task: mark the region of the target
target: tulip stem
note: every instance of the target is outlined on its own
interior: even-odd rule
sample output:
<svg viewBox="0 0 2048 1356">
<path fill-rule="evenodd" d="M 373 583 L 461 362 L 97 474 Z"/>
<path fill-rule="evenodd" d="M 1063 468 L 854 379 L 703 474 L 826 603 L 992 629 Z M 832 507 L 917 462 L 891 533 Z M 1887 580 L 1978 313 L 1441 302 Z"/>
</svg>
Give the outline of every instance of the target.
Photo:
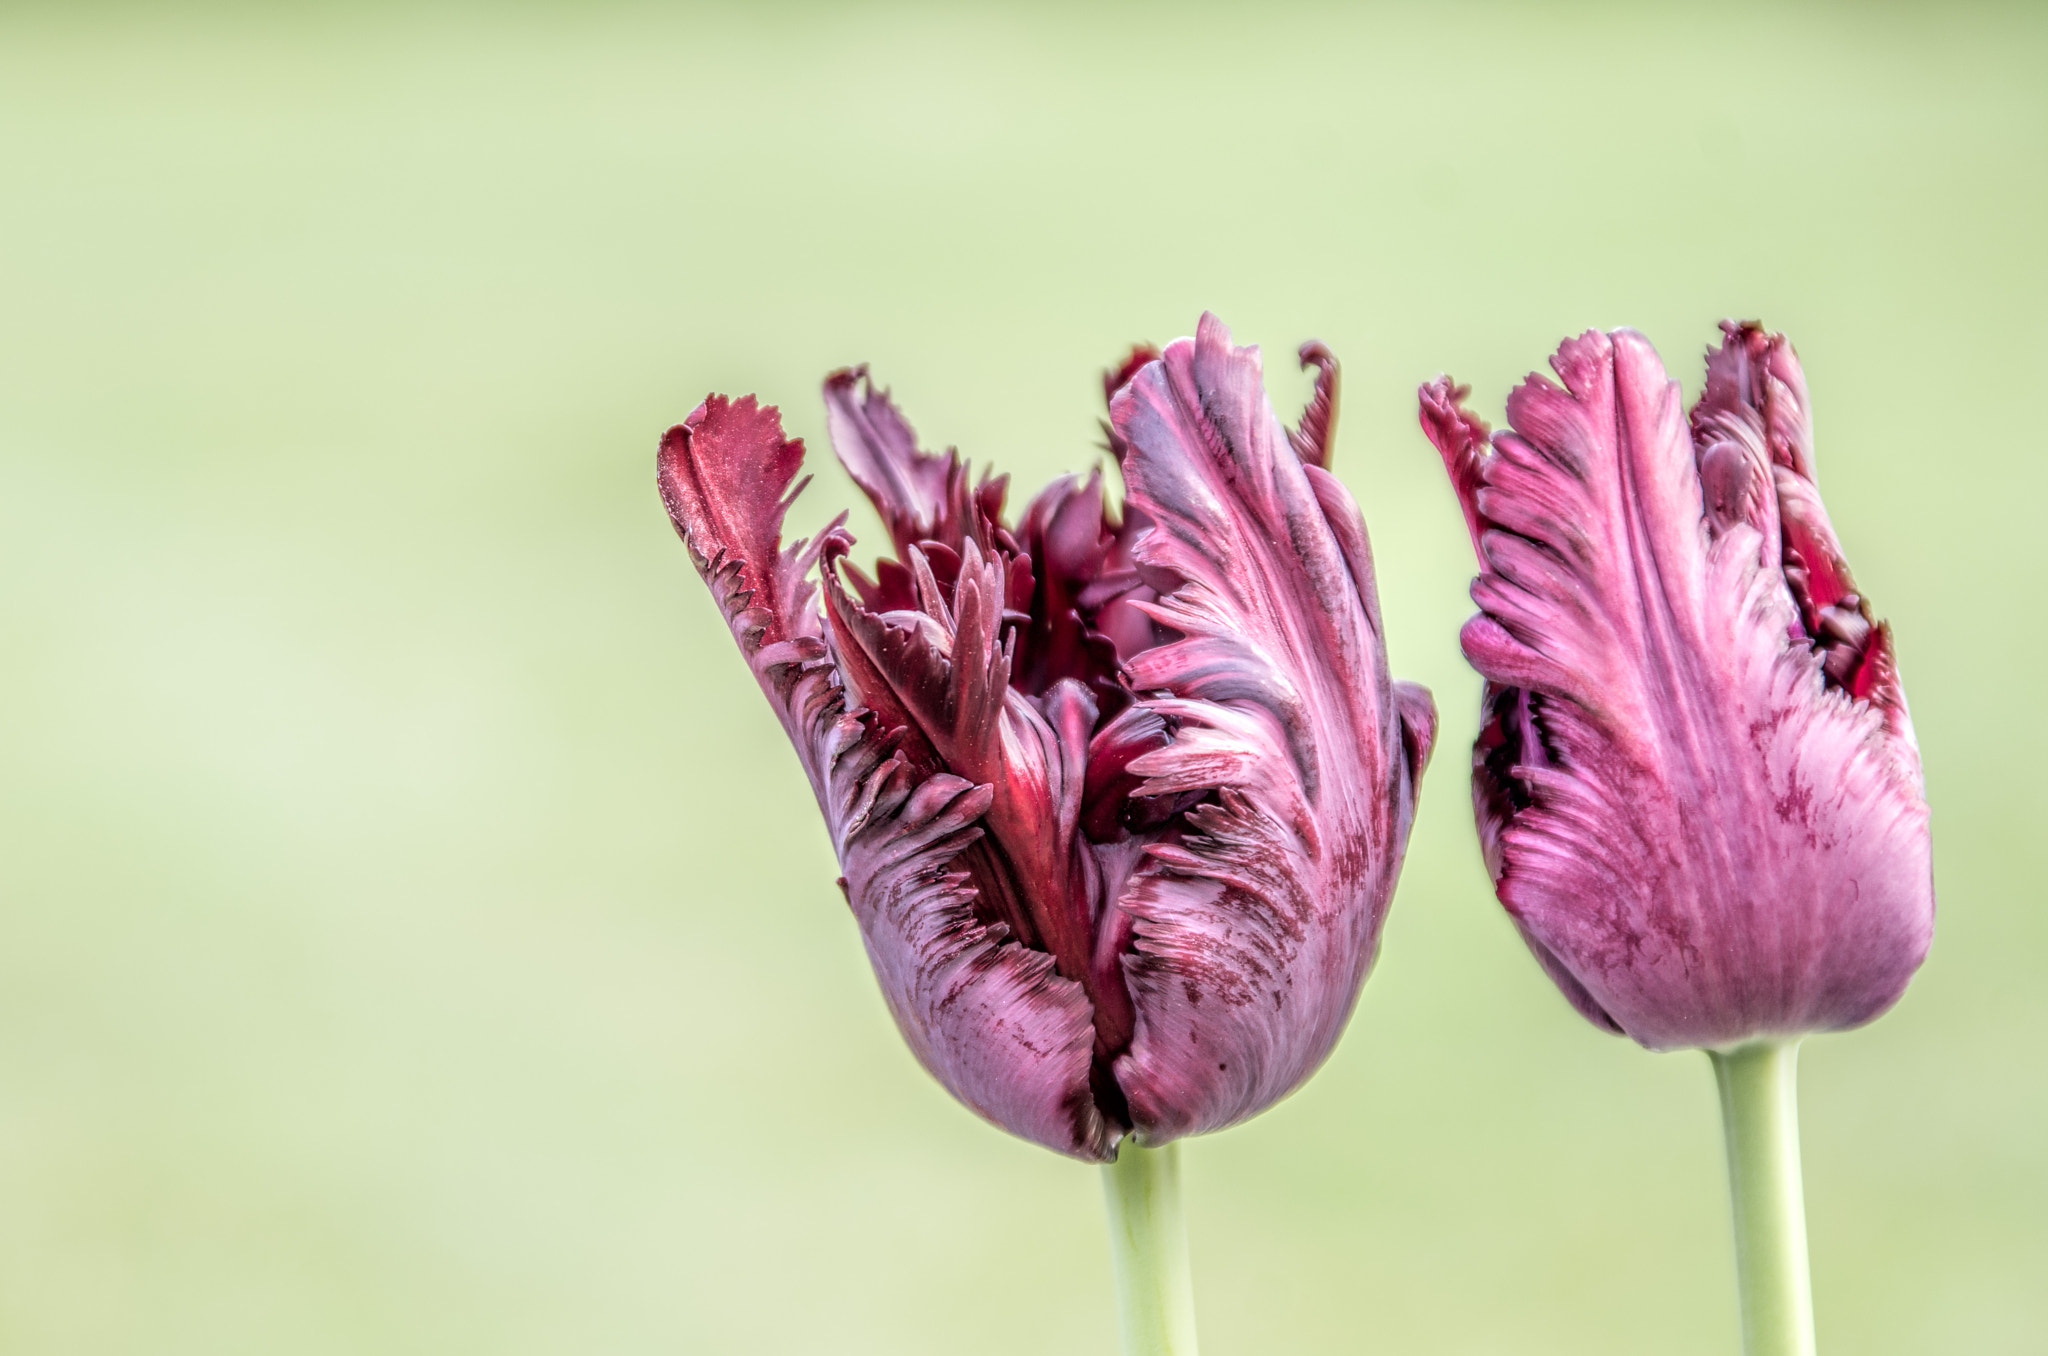
<svg viewBox="0 0 2048 1356">
<path fill-rule="evenodd" d="M 1814 1356 L 1815 1344 L 1796 1111 L 1796 1039 L 1753 1043 L 1725 1051 L 1710 1051 L 1719 1088 L 1727 1146 L 1743 1339 L 1746 1356 Z"/>
<path fill-rule="evenodd" d="M 1127 1136 L 1120 1144 L 1117 1159 L 1103 1169 L 1111 1251 L 1125 1356 L 1196 1356 L 1194 1309 L 1186 1233 L 1180 1194 L 1179 1145 L 1172 1142 L 1158 1149 L 1142 1148 Z"/>
</svg>

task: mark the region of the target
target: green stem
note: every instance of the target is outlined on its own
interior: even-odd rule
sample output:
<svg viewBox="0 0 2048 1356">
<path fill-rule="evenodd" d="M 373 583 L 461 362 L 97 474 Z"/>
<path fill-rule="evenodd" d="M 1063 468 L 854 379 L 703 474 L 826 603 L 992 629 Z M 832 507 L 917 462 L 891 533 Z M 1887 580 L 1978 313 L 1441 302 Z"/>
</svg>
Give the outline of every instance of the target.
<svg viewBox="0 0 2048 1356">
<path fill-rule="evenodd" d="M 1122 1141 L 1116 1161 L 1104 1167 L 1104 1191 L 1125 1356 L 1196 1356 L 1195 1321 L 1185 1225 L 1181 1205 L 1178 1143 L 1155 1149 L 1143 1148 L 1127 1137 Z"/>
<path fill-rule="evenodd" d="M 1813 1356 L 1815 1347 L 1796 1113 L 1796 1059 L 1798 1040 L 1760 1042 L 1725 1051 L 1710 1051 L 1719 1086 L 1728 1156 L 1745 1356 Z"/>
</svg>

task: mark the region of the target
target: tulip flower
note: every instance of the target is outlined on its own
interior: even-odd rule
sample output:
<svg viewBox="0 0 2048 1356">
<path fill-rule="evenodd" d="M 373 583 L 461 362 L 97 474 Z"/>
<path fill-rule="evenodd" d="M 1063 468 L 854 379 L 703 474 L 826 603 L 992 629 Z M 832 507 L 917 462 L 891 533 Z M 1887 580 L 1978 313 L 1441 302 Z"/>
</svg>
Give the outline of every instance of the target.
<svg viewBox="0 0 2048 1356">
<path fill-rule="evenodd" d="M 1534 376 L 1507 397 L 1510 430 L 1492 435 L 1446 378 L 1421 388 L 1421 421 L 1449 470 L 1481 563 L 1462 649 L 1486 682 L 1471 785 L 1481 844 L 1500 900 L 1545 972 L 1589 1021 L 1655 1049 L 1702 1048 L 1712 1052 L 1723 1097 L 1751 1353 L 1812 1350 L 1793 1100 L 1793 1054 L 1802 1035 L 1865 1024 L 1897 1001 L 1930 946 L 1933 918 L 1928 806 L 1890 633 L 1855 585 L 1818 493 L 1806 384 L 1790 344 L 1754 325 L 1728 323 L 1689 419 L 1653 348 L 1631 330 L 1566 340 L 1551 362 L 1562 386 Z"/>
<path fill-rule="evenodd" d="M 808 775 L 843 872 L 841 883 L 895 1024 L 922 1065 L 964 1105 L 1010 1132 L 1077 1159 L 1114 1164 L 1107 1184 L 1126 1295 L 1163 1286 L 1181 1297 L 1125 1317 L 1147 1349 L 1192 1351 L 1171 1142 L 1250 1118 L 1301 1084 L 1333 1048 L 1370 965 L 1406 843 L 1435 717 L 1427 691 L 1389 680 L 1366 532 L 1356 503 L 1327 469 L 1337 371 L 1320 347 L 1302 350 L 1319 380 L 1299 428 L 1283 429 L 1266 399 L 1257 349 L 1233 347 L 1222 323 L 1205 315 L 1194 338 L 1137 353 L 1105 381 L 1125 497 L 1120 513 L 1107 509 L 1099 476 L 1053 483 L 1013 523 L 1004 515 L 1005 479 L 972 478 L 956 453 L 930 454 L 861 368 L 826 379 L 827 425 L 839 459 L 879 512 L 894 551 L 867 574 L 854 564 L 843 515 L 812 541 L 779 541 L 803 453 L 770 406 L 712 395 L 661 441 L 658 482 L 672 518 Z"/>
</svg>

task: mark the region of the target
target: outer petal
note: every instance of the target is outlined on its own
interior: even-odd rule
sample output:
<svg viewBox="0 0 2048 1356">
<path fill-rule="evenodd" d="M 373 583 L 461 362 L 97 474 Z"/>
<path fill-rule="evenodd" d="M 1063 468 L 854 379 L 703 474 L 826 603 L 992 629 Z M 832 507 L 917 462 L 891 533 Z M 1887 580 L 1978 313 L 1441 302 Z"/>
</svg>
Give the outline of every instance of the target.
<svg viewBox="0 0 2048 1356">
<path fill-rule="evenodd" d="M 1396 697 L 1381 647 L 1362 522 L 1339 485 L 1298 456 L 1264 395 L 1257 350 L 1233 348 L 1221 323 L 1205 315 L 1195 339 L 1178 341 L 1116 394 L 1111 413 L 1131 502 L 1154 527 L 1135 544 L 1139 566 L 1165 591 L 1147 610 L 1181 637 L 1132 657 L 1127 664 L 1141 703 L 1179 730 L 1172 742 L 1131 762 L 1144 796 L 1208 793 L 1179 840 L 1152 846 L 1119 902 L 1134 921 L 1134 953 L 1124 961 L 1138 1012 L 1135 1038 L 1115 1069 L 1140 1137 L 1151 1144 L 1228 1125 L 1266 1107 L 1302 1082 L 1332 1049 L 1370 964 L 1399 865 L 1433 717 L 1419 688 Z"/>
<path fill-rule="evenodd" d="M 805 454 L 801 440 L 785 440 L 776 408 L 759 406 L 751 394 L 735 401 L 713 394 L 663 437 L 658 455 L 658 486 L 668 511 L 750 667 L 792 739 L 822 801 L 825 787 L 806 738 L 826 707 L 838 708 L 838 683 L 827 661 L 820 618 L 811 605 L 816 590 L 807 577 L 824 543 L 845 537 L 837 521 L 814 541 L 798 540 L 785 550 L 780 543 L 781 521 L 800 486 L 790 489 Z"/>
<path fill-rule="evenodd" d="M 1877 708 L 1828 687 L 1772 553 L 1769 489 L 1740 479 L 1762 470 L 1750 456 L 1724 455 L 1710 469 L 1711 514 L 1673 384 L 1641 336 L 1624 331 L 1569 340 L 1552 360 L 1563 388 L 1531 377 L 1507 402 L 1514 432 L 1497 435 L 1484 456 L 1441 412 L 1443 391 L 1425 389 L 1424 424 L 1443 452 L 1477 535 L 1483 570 L 1472 591 L 1482 610 L 1463 632 L 1465 654 L 1489 681 L 1488 723 L 1474 758 L 1482 838 L 1494 838 L 1498 892 L 1547 968 L 1587 1016 L 1612 1022 L 1649 1047 L 1719 1046 L 1754 1037 L 1853 1026 L 1893 1003 L 1927 949 L 1932 912 L 1926 809 Z"/>
<path fill-rule="evenodd" d="M 1115 1129 L 1105 1124 L 1091 1097 L 1092 1012 L 1079 984 L 1052 974 L 1050 958 L 1019 946 L 1003 925 L 986 920 L 961 865 L 976 852 L 993 790 L 947 775 L 921 774 L 894 747 L 900 735 L 880 729 L 870 713 L 849 707 L 839 671 L 829 656 L 805 577 L 819 546 L 800 542 L 782 550 L 779 539 L 789 486 L 802 460 L 802 443 L 784 439 L 774 409 L 713 396 L 663 438 L 657 469 L 664 500 L 757 679 L 789 734 L 812 783 L 844 874 L 843 884 L 892 1015 L 923 1065 L 964 1104 L 1012 1132 L 1078 1158 L 1109 1158 Z M 843 551 L 846 538 L 836 524 L 825 537 Z"/>
</svg>

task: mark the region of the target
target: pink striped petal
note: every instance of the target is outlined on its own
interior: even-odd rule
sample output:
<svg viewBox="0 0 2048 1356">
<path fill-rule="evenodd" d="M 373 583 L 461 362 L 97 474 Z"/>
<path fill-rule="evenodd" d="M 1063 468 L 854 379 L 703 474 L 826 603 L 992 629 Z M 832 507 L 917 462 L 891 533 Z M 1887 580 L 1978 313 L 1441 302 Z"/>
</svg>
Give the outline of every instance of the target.
<svg viewBox="0 0 2048 1356">
<path fill-rule="evenodd" d="M 1131 504 L 1153 525 L 1134 550 L 1149 575 L 1177 582 L 1146 610 L 1179 637 L 1128 659 L 1139 702 L 1178 731 L 1169 743 L 1130 762 L 1142 797 L 1201 791 L 1208 799 L 1185 813 L 1185 830 L 1149 848 L 1118 904 L 1134 921 L 1134 952 L 1124 961 L 1137 1011 L 1136 1036 L 1115 1069 L 1138 1133 L 1149 1143 L 1222 1127 L 1256 1113 L 1299 1085 L 1329 1053 L 1358 996 L 1396 877 L 1434 719 L 1419 688 L 1398 699 L 1385 664 L 1362 522 L 1342 487 L 1298 453 L 1267 402 L 1256 349 L 1233 347 L 1221 322 L 1205 315 L 1194 339 L 1177 341 L 1118 393 L 1111 408 Z"/>
</svg>

